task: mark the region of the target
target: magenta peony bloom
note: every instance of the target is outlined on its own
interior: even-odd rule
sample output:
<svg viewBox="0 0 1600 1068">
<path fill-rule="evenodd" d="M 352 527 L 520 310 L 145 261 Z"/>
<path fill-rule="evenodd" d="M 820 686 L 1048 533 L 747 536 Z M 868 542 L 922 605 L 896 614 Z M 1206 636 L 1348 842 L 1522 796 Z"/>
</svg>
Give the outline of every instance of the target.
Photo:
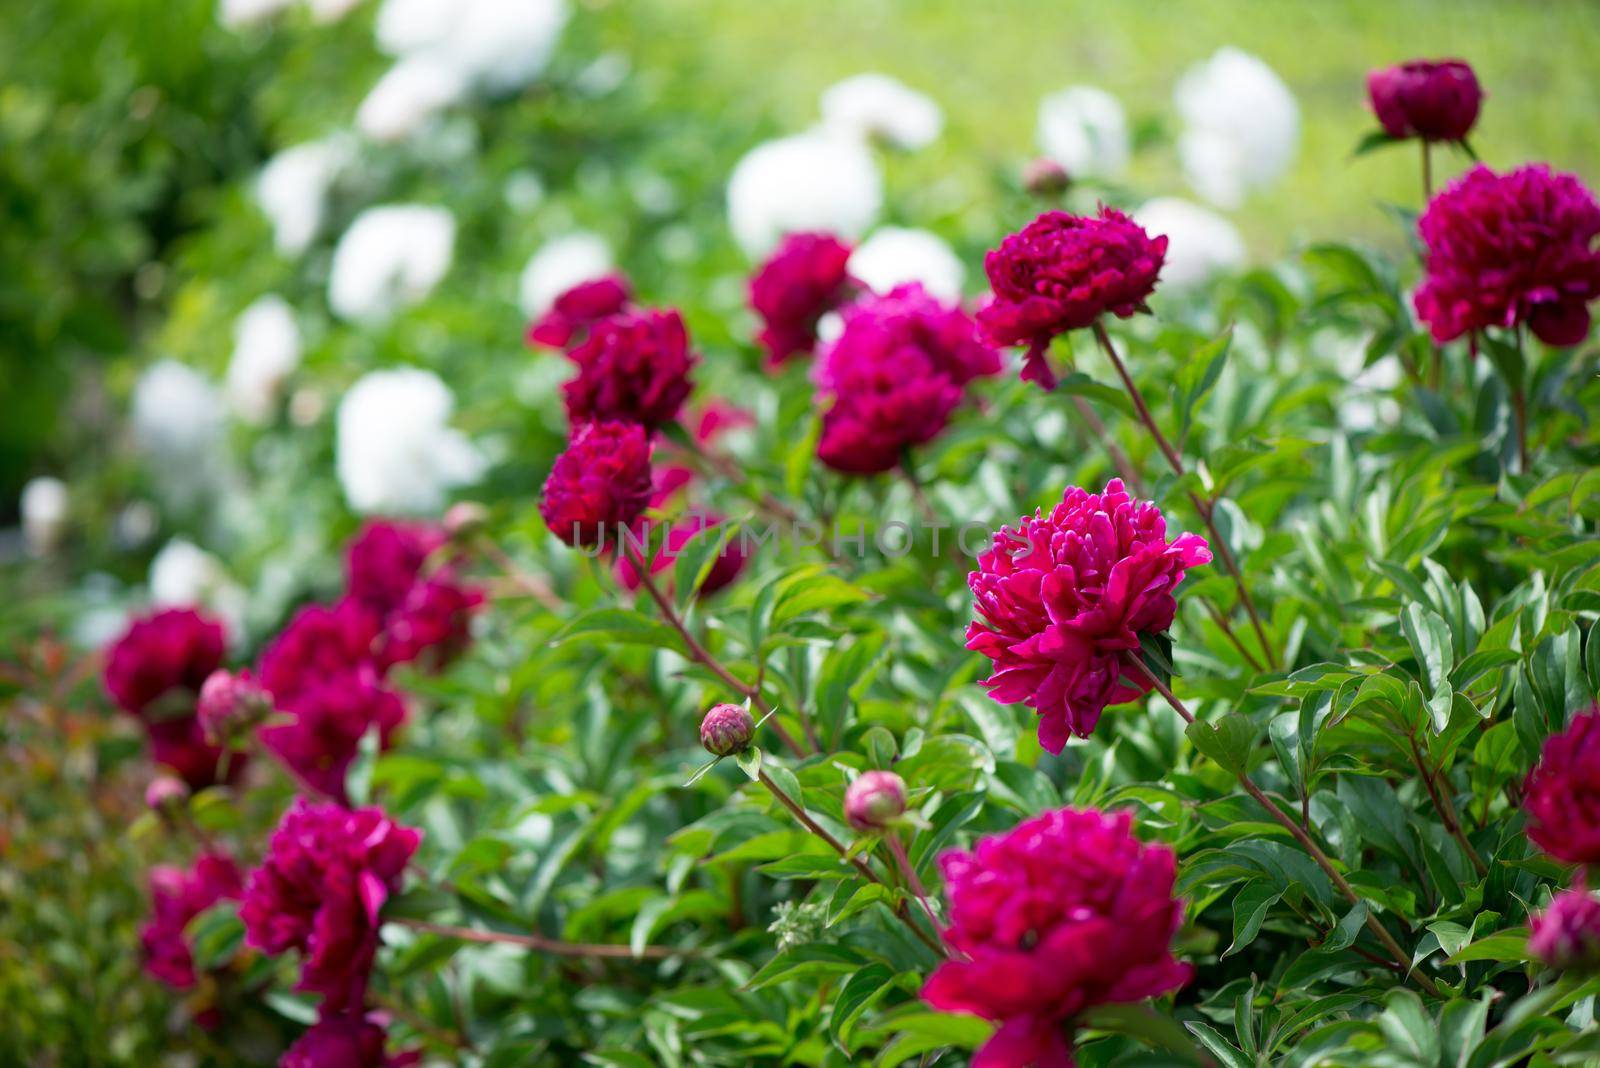
<svg viewBox="0 0 1600 1068">
<path fill-rule="evenodd" d="M 868 832 L 882 830 L 905 813 L 907 793 L 903 779 L 893 772 L 874 770 L 865 772 L 849 784 L 844 795 L 844 812 L 847 820 L 857 831 Z"/>
<path fill-rule="evenodd" d="M 1528 944 L 1529 951 L 1551 969 L 1589 972 L 1600 971 L 1600 902 L 1583 885 L 1557 893 L 1545 913 L 1531 917 L 1531 929 Z"/>
<path fill-rule="evenodd" d="M 544 485 L 540 511 L 550 531 L 567 544 L 591 546 L 603 543 L 608 533 L 633 524 L 648 506 L 652 491 L 650 441 L 644 429 L 634 423 L 602 422 L 577 427 L 567 449 L 557 458 Z"/>
<path fill-rule="evenodd" d="M 379 619 L 371 609 L 351 596 L 329 605 L 314 604 L 303 607 L 267 646 L 260 658 L 258 675 L 260 683 L 274 698 L 279 708 L 284 708 L 299 694 L 330 680 L 343 678 L 375 663 L 375 647 L 380 632 Z"/>
<path fill-rule="evenodd" d="M 398 694 L 382 686 L 376 669 L 368 663 L 299 689 L 277 705 L 288 721 L 261 727 L 259 734 L 262 744 L 280 758 L 307 786 L 341 803 L 346 803 L 346 775 L 359 750 L 361 739 L 376 726 L 380 748 L 388 749 L 395 730 L 406 720 L 406 706 Z"/>
<path fill-rule="evenodd" d="M 438 670 L 460 655 L 471 643 L 471 619 L 484 602 L 483 590 L 453 581 L 449 575 L 436 575 L 414 585 L 398 608 L 386 618 L 384 631 L 380 638 L 378 658 L 380 665 L 386 668 L 395 664 L 415 662 L 430 670 Z"/>
<path fill-rule="evenodd" d="M 405 1068 L 420 1062 L 421 1054 L 415 1051 L 393 1054 L 386 1053 L 387 1035 L 378 1015 L 351 1013 L 324 1015 L 285 1052 L 278 1062 L 278 1068 Z"/>
<path fill-rule="evenodd" d="M 1370 72 L 1367 81 L 1370 105 L 1387 135 L 1396 138 L 1419 138 L 1425 141 L 1463 141 L 1477 119 L 1483 94 L 1472 68 L 1462 60 L 1416 60 Z"/>
<path fill-rule="evenodd" d="M 346 589 L 349 596 L 366 607 L 380 619 L 398 608 L 407 597 L 429 558 L 445 546 L 447 538 L 443 529 L 430 523 L 373 520 L 366 523 L 345 548 Z"/>
<path fill-rule="evenodd" d="M 1524 781 L 1523 802 L 1529 838 L 1548 854 L 1567 863 L 1586 865 L 1600 864 L 1600 703 L 1573 717 L 1566 730 L 1545 740 L 1540 759 Z"/>
<path fill-rule="evenodd" d="M 697 359 L 690 353 L 687 331 L 678 311 L 645 309 L 612 316 L 595 323 L 587 338 L 567 353 L 578 366 L 579 374 L 562 387 L 568 415 L 573 426 L 598 419 L 637 423 L 652 431 L 674 420 L 692 388 L 689 374 Z"/>
<path fill-rule="evenodd" d="M 1141 309 L 1156 286 L 1169 240 L 1164 236 L 1152 238 L 1125 213 L 1103 206 L 1096 217 L 1078 216 L 1059 211 L 1046 212 L 987 254 L 984 265 L 995 299 L 977 312 L 979 326 L 993 345 L 1028 345 L 1022 378 L 1053 390 L 1057 380 L 1044 358 L 1052 338 L 1067 331 L 1091 326 L 1106 311 L 1126 319 Z"/>
<path fill-rule="evenodd" d="M 697 537 L 718 538 L 723 536 L 721 516 L 693 512 L 668 526 L 663 545 L 656 549 L 650 560 L 650 575 L 655 576 L 672 570 L 685 547 Z M 712 595 L 732 583 L 742 571 L 747 561 L 740 538 L 735 536 L 721 547 L 697 594 L 702 597 Z M 640 573 L 629 555 L 619 554 L 615 564 L 616 577 L 622 586 L 632 592 L 640 586 Z M 643 543 L 648 534 L 648 526 L 642 519 L 632 527 L 633 535 Z M 658 481 L 656 496 L 663 495 L 663 488 Z"/>
<path fill-rule="evenodd" d="M 815 370 L 820 403 L 827 405 L 817 452 L 820 461 L 839 471 L 866 474 L 890 470 L 901 462 L 905 449 L 932 440 L 946 427 L 951 413 L 963 398 L 963 387 L 974 378 L 1000 372 L 999 354 L 977 339 L 974 322 L 958 305 L 941 303 L 918 284 L 910 282 L 883 296 L 869 295 L 843 311 L 843 333 L 828 346 Z"/>
<path fill-rule="evenodd" d="M 852 249 L 829 233 L 790 233 L 749 281 L 749 303 L 763 324 L 757 340 L 766 351 L 770 364 L 777 365 L 796 355 L 810 355 L 816 343 L 817 320 L 843 303 L 855 286 L 846 269 Z"/>
<path fill-rule="evenodd" d="M 974 1068 L 1032 1065 L 1071 1066 L 1071 1019 L 1086 1008 L 1102 1004 L 1138 1001 L 1171 992 L 1188 981 L 1194 969 L 1173 959 L 1170 944 L 1183 919 L 1183 903 L 1173 897 L 1176 860 L 1169 847 L 1143 844 L 1132 835 L 1130 814 L 1066 808 L 1047 812 L 1023 822 L 1005 834 L 980 839 L 973 851 L 950 851 L 940 857 L 950 908 L 947 941 L 970 959 L 945 961 L 926 981 L 921 997 L 938 1010 L 972 1013 L 1002 1025 L 972 1060 Z"/>
<path fill-rule="evenodd" d="M 529 327 L 526 339 L 530 346 L 543 346 L 556 349 L 564 349 L 575 341 L 580 341 L 597 322 L 627 310 L 632 295 L 628 280 L 619 273 L 577 284 L 560 295 L 549 310 Z"/>
<path fill-rule="evenodd" d="M 221 665 L 227 643 L 223 627 L 190 609 L 166 609 L 135 619 L 107 651 L 103 684 L 121 709 L 145 719 L 167 718 L 164 713 L 193 714 L 195 697 L 211 672 Z M 172 693 L 175 708 L 152 709 L 159 699 Z"/>
<path fill-rule="evenodd" d="M 1106 706 L 1134 700 L 1150 689 L 1144 680 L 1123 674 L 1122 654 L 1140 650 L 1140 634 L 1158 634 L 1170 628 L 1176 609 L 1174 592 L 1188 569 L 1211 561 L 1208 543 L 1199 535 L 1183 534 L 1168 543 L 1164 518 L 1155 504 L 1132 499 L 1116 478 L 1098 495 L 1073 486 L 1048 516 L 1042 510 L 995 535 L 992 551 L 979 556 L 979 568 L 968 576 L 979 618 L 968 625 L 966 647 L 992 659 L 995 670 L 983 684 L 999 703 L 1024 703 L 1040 714 L 1038 738 L 1045 750 L 1059 754 L 1070 736 L 1088 737 Z"/>
<path fill-rule="evenodd" d="M 146 731 L 153 761 L 165 767 L 183 780 L 191 790 L 198 791 L 219 782 L 224 750 L 208 740 L 197 716 L 190 714 L 146 723 Z M 248 759 L 244 754 L 234 753 L 229 755 L 228 780 L 235 780 Z"/>
<path fill-rule="evenodd" d="M 323 1013 L 359 1012 L 379 942 L 380 914 L 385 901 L 400 890 L 405 866 L 418 847 L 422 832 L 393 823 L 378 808 L 349 809 L 297 799 L 283 816 L 270 841 L 266 858 L 250 875 L 240 910 L 248 944 L 274 956 L 295 948 L 302 954 L 302 975 L 296 989 L 324 995 Z"/>
<path fill-rule="evenodd" d="M 1523 167 L 1501 176 L 1479 165 L 1435 196 L 1417 223 L 1424 246 L 1425 278 L 1412 299 L 1419 318 L 1428 325 L 1435 341 L 1443 342 L 1490 327 L 1510 328 L 1524 323 L 1544 342 L 1553 346 L 1575 346 L 1587 336 L 1590 324 L 1589 302 L 1600 296 L 1600 252 L 1593 247 L 1600 230 L 1600 204 L 1576 176 L 1554 173 L 1543 164 Z"/>
<path fill-rule="evenodd" d="M 141 932 L 145 971 L 164 983 L 180 991 L 194 987 L 198 980 L 185 930 L 189 922 L 221 900 L 239 898 L 242 891 L 241 874 L 231 857 L 217 852 L 206 852 L 198 857 L 192 869 L 187 870 L 169 865 L 158 866 L 149 872 L 152 916 Z"/>
<path fill-rule="evenodd" d="M 346 568 L 349 596 L 362 604 L 380 621 L 381 631 L 376 640 L 375 657 L 382 668 L 422 659 L 429 668 L 441 668 L 470 644 L 470 618 L 484 600 L 482 590 L 459 582 L 450 564 L 437 561 L 426 579 L 422 577 L 425 566 L 448 542 L 444 529 L 432 525 L 376 521 L 368 523 L 346 549 Z"/>
</svg>

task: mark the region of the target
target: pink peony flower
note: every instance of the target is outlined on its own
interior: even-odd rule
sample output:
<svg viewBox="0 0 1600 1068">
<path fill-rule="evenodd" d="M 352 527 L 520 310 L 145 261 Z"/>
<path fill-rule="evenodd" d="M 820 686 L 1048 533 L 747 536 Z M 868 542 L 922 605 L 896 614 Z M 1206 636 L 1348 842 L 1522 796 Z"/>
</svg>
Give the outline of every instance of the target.
<svg viewBox="0 0 1600 1068">
<path fill-rule="evenodd" d="M 999 354 L 978 340 L 974 323 L 958 305 L 942 303 L 927 293 L 919 283 L 909 283 L 883 296 L 869 295 L 843 311 L 843 333 L 828 346 L 815 370 L 820 403 L 827 405 L 817 452 L 819 460 L 839 471 L 862 474 L 888 471 L 901 462 L 904 451 L 939 435 L 963 396 L 963 387 L 974 378 L 1000 372 Z"/>
<path fill-rule="evenodd" d="M 380 621 L 381 631 L 376 640 L 375 658 L 382 667 L 422 659 L 430 668 L 441 668 L 470 644 L 470 618 L 483 601 L 483 591 L 458 581 L 454 569 L 446 562 L 437 562 L 426 579 L 422 577 L 425 566 L 448 542 L 444 529 L 432 525 L 376 521 L 368 523 L 346 549 L 346 568 L 349 596 L 362 604 Z"/>
<path fill-rule="evenodd" d="M 1554 173 L 1542 163 L 1499 175 L 1479 165 L 1435 196 L 1417 223 L 1424 246 L 1425 278 L 1412 299 L 1419 318 L 1428 325 L 1435 341 L 1443 342 L 1490 327 L 1510 328 L 1525 323 L 1545 344 L 1571 347 L 1586 338 L 1590 324 L 1589 302 L 1600 296 L 1600 252 L 1593 247 L 1600 230 L 1600 202 L 1575 176 Z"/>
<path fill-rule="evenodd" d="M 386 668 L 395 664 L 415 662 L 430 670 L 438 670 L 460 655 L 471 643 L 471 619 L 484 602 L 483 590 L 453 581 L 449 575 L 436 575 L 414 585 L 398 608 L 387 617 L 379 648 L 379 664 Z"/>
<path fill-rule="evenodd" d="M 1367 81 L 1370 106 L 1387 134 L 1395 138 L 1419 138 L 1426 141 L 1462 141 L 1477 120 L 1483 94 L 1472 68 L 1462 60 L 1412 61 L 1370 72 Z"/>
<path fill-rule="evenodd" d="M 421 832 L 393 823 L 378 808 L 349 809 L 297 799 L 285 814 L 271 838 L 264 862 L 250 874 L 240 910 L 248 944 L 274 956 L 295 948 L 302 954 L 302 975 L 295 989 L 322 994 L 324 1014 L 360 1011 L 379 942 L 380 914 L 387 899 L 400 890 L 404 869 L 420 842 Z"/>
<path fill-rule="evenodd" d="M 174 989 L 184 990 L 194 987 L 198 980 L 185 930 L 189 922 L 221 900 L 239 898 L 242 891 L 241 875 L 232 858 L 217 851 L 200 854 L 190 870 L 167 865 L 152 868 L 149 879 L 152 916 L 141 932 L 145 971 Z"/>
<path fill-rule="evenodd" d="M 329 605 L 312 604 L 302 608 L 267 646 L 260 657 L 258 675 L 261 684 L 273 697 L 281 710 L 299 694 L 333 679 L 340 679 L 376 663 L 375 647 L 380 632 L 379 619 L 371 609 L 351 596 Z"/>
<path fill-rule="evenodd" d="M 650 575 L 654 576 L 673 570 L 679 556 L 688 544 L 697 537 L 718 538 L 723 537 L 722 516 L 692 512 L 688 516 L 673 523 L 668 527 L 663 544 L 650 557 Z M 714 594 L 735 581 L 747 562 L 740 538 L 735 536 L 721 547 L 697 594 L 702 597 Z M 616 577 L 622 586 L 631 591 L 638 589 L 640 582 L 639 572 L 632 559 L 626 554 L 619 554 L 615 564 Z M 633 525 L 633 534 L 642 543 L 648 535 L 649 526 L 642 520 Z M 658 482 L 657 495 L 661 495 L 662 490 Z"/>
<path fill-rule="evenodd" d="M 580 373 L 562 387 L 570 422 L 574 426 L 597 419 L 637 423 L 652 431 L 674 420 L 692 388 L 689 374 L 697 359 L 689 352 L 688 335 L 681 315 L 675 310 L 646 309 L 615 315 L 595 323 L 587 338 L 567 353 L 577 365 Z"/>
<path fill-rule="evenodd" d="M 362 738 L 376 726 L 380 748 L 388 749 L 395 730 L 406 720 L 406 706 L 398 694 L 382 686 L 376 669 L 369 663 L 340 674 L 330 676 L 302 688 L 277 704 L 287 721 L 261 727 L 259 734 L 262 744 L 280 758 L 309 787 L 344 804 L 346 800 L 346 775 L 358 753 Z"/>
<path fill-rule="evenodd" d="M 405 1068 L 421 1061 L 420 1053 L 413 1051 L 390 1055 L 385 1050 L 387 1035 L 377 1014 L 361 1015 L 353 1012 L 323 1016 L 294 1043 L 279 1060 L 277 1068 Z"/>
<path fill-rule="evenodd" d="M 143 718 L 163 718 L 162 712 L 192 713 L 194 699 L 208 676 L 221 664 L 227 643 L 223 627 L 190 609 L 166 609 L 135 619 L 107 651 L 104 672 L 104 686 L 122 710 Z M 151 709 L 159 699 L 172 694 L 176 709 Z"/>
<path fill-rule="evenodd" d="M 346 589 L 349 596 L 367 608 L 380 619 L 398 608 L 407 597 L 428 559 L 446 545 L 448 539 L 443 529 L 430 523 L 373 520 L 366 523 L 345 548 Z"/>
<path fill-rule="evenodd" d="M 652 493 L 650 440 L 641 425 L 616 422 L 600 422 L 577 427 L 566 450 L 557 458 L 544 485 L 540 511 L 548 528 L 567 545 L 601 545 L 609 532 L 631 525 L 646 509 Z"/>
<path fill-rule="evenodd" d="M 1044 213 L 986 255 L 985 268 L 995 298 L 978 312 L 978 322 L 988 341 L 995 345 L 1028 345 L 1022 378 L 1053 390 L 1057 380 L 1044 358 L 1052 338 L 1067 331 L 1091 326 L 1106 311 L 1126 319 L 1141 309 L 1157 283 L 1169 240 L 1164 236 L 1152 238 L 1125 213 L 1102 206 L 1097 216 L 1076 216 L 1059 210 Z"/>
<path fill-rule="evenodd" d="M 618 273 L 578 284 L 560 295 L 549 310 L 529 327 L 526 340 L 530 346 L 543 346 L 556 349 L 564 349 L 575 341 L 580 341 L 598 321 L 621 313 L 630 306 L 631 290 L 627 279 Z"/>
<path fill-rule="evenodd" d="M 1557 893 L 1546 912 L 1531 917 L 1531 929 L 1528 946 L 1530 952 L 1551 969 L 1591 972 L 1600 970 L 1600 902 L 1582 885 Z"/>
<path fill-rule="evenodd" d="M 983 682 L 993 699 L 1003 704 L 1022 702 L 1040 714 L 1038 738 L 1045 750 L 1059 754 L 1069 736 L 1088 737 L 1106 706 L 1135 700 L 1150 688 L 1144 680 L 1123 674 L 1122 654 L 1140 650 L 1140 634 L 1158 634 L 1170 628 L 1176 609 L 1174 592 L 1189 568 L 1211 561 L 1208 545 L 1202 537 L 1185 533 L 1168 543 L 1164 517 L 1153 503 L 1137 501 L 1114 478 L 1099 495 L 1072 486 L 1048 516 L 1041 510 L 1012 529 L 1003 527 L 969 579 L 979 618 L 968 625 L 966 647 L 992 659 L 995 671 Z"/>
<path fill-rule="evenodd" d="M 1545 740 L 1540 759 L 1524 781 L 1523 802 L 1529 838 L 1548 854 L 1567 863 L 1589 865 L 1600 863 L 1600 703 L 1573 717 L 1566 730 Z"/>
<path fill-rule="evenodd" d="M 1171 942 L 1183 919 L 1183 904 L 1173 896 L 1176 860 L 1169 847 L 1143 844 L 1132 835 L 1130 815 L 1068 808 L 1043 813 L 1000 835 L 981 839 L 973 851 L 953 850 L 940 857 L 952 921 L 944 937 L 970 959 L 946 961 L 926 980 L 921 997 L 938 1010 L 973 1013 L 1002 1025 L 972 1060 L 974 1068 L 1036 1065 L 1071 1066 L 1071 1018 L 1090 1006 L 1143 1000 L 1173 991 L 1191 979 L 1193 968 L 1172 958 Z"/>
<path fill-rule="evenodd" d="M 749 303 L 763 324 L 757 340 L 766 351 L 770 364 L 777 365 L 796 355 L 810 355 L 816 343 L 818 319 L 844 302 L 854 287 L 846 269 L 852 249 L 829 233 L 790 233 L 749 281 Z"/>
</svg>

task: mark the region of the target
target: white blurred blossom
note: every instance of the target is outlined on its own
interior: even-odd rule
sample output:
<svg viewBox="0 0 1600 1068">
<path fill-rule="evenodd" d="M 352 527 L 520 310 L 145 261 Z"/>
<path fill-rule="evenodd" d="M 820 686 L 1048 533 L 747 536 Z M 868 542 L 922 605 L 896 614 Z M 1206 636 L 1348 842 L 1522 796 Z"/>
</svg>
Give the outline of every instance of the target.
<svg viewBox="0 0 1600 1068">
<path fill-rule="evenodd" d="M 238 28 L 254 24 L 269 18 L 292 6 L 296 0 L 220 0 L 218 11 L 218 19 L 222 24 L 231 28 Z"/>
<path fill-rule="evenodd" d="M 1299 107 L 1292 93 L 1279 76 L 1261 59 L 1230 46 L 1187 70 L 1175 88 L 1175 105 L 1184 124 L 1177 146 L 1185 179 L 1203 198 L 1223 208 L 1237 208 L 1250 192 L 1269 186 L 1281 177 L 1295 158 L 1299 135 Z"/>
<path fill-rule="evenodd" d="M 936 140 L 943 128 L 944 117 L 939 105 L 929 97 L 883 73 L 863 73 L 844 79 L 823 92 L 820 102 L 823 125 L 832 130 L 870 140 L 877 139 L 897 148 L 912 150 L 924 147 Z"/>
<path fill-rule="evenodd" d="M 1074 86 L 1049 95 L 1039 102 L 1036 139 L 1044 155 L 1062 166 L 1071 178 L 1089 177 L 1110 178 L 1119 175 L 1127 166 L 1131 150 L 1127 119 L 1119 101 L 1109 93 L 1093 86 Z"/>
<path fill-rule="evenodd" d="M 483 457 L 464 433 L 449 426 L 455 399 L 446 385 L 433 373 L 417 369 L 400 369 L 370 372 L 357 381 L 341 399 L 336 416 L 336 470 L 349 505 L 359 513 L 434 514 L 441 510 L 449 489 L 477 480 L 484 467 Z"/>
<path fill-rule="evenodd" d="M 40 556 L 47 555 L 59 546 L 67 529 L 69 513 L 69 494 L 66 484 L 58 478 L 46 476 L 30 479 L 21 490 L 19 509 L 24 540 L 27 548 L 32 554 Z"/>
<path fill-rule="evenodd" d="M 462 99 L 467 85 L 459 70 L 426 54 L 399 59 L 379 80 L 364 99 L 357 110 L 356 125 L 361 132 L 376 141 L 388 143 L 405 139 L 417 131 L 435 114 Z"/>
<path fill-rule="evenodd" d="M 316 237 L 324 222 L 329 194 L 335 182 L 353 158 L 353 149 L 347 137 L 336 135 L 325 139 L 301 144 L 279 152 L 262 168 L 255 187 L 257 201 L 273 226 L 275 244 L 280 253 L 290 256 L 301 254 Z"/>
<path fill-rule="evenodd" d="M 225 378 L 225 391 L 232 411 L 244 421 L 259 425 L 268 421 L 277 409 L 286 379 L 299 365 L 302 355 L 302 338 L 292 310 L 280 296 L 268 295 L 258 299 L 241 313 L 234 325 L 235 344 Z"/>
<path fill-rule="evenodd" d="M 878 216 L 883 200 L 882 176 L 869 150 L 859 139 L 820 129 L 759 144 L 740 159 L 728 181 L 727 198 L 729 221 L 736 241 L 752 259 L 767 254 L 787 232 L 821 230 L 853 238 L 868 229 Z"/>
<path fill-rule="evenodd" d="M 221 436 L 223 426 L 221 398 L 213 382 L 192 368 L 175 360 L 163 359 L 147 368 L 135 385 L 132 403 L 132 426 L 135 440 L 143 451 L 159 459 L 179 459 L 204 456 Z"/>
<path fill-rule="evenodd" d="M 193 607 L 204 608 L 222 617 L 230 634 L 237 634 L 244 617 L 247 598 L 242 588 L 231 580 L 226 570 L 217 558 L 186 539 L 174 538 L 159 550 L 151 562 L 148 578 L 148 585 L 151 601 L 158 607 Z"/>
<path fill-rule="evenodd" d="M 451 263 L 456 225 L 448 209 L 408 203 L 370 208 L 357 217 L 341 238 L 333 256 L 328 295 L 331 308 L 343 319 L 377 323 L 426 298 L 443 278 Z"/>
<path fill-rule="evenodd" d="M 1153 236 L 1167 236 L 1169 243 L 1160 277 L 1162 285 L 1182 289 L 1199 285 L 1219 273 L 1235 270 L 1247 261 L 1247 249 L 1239 232 L 1227 218 L 1182 198 L 1164 197 L 1148 201 L 1134 212 L 1134 219 Z"/>
<path fill-rule="evenodd" d="M 963 265 L 949 246 L 939 237 L 925 230 L 897 227 L 883 227 L 874 231 L 849 257 L 849 273 L 876 292 L 884 293 L 905 282 L 919 281 L 928 292 L 944 300 L 960 300 L 965 272 Z"/>
<path fill-rule="evenodd" d="M 519 287 L 519 305 L 524 315 L 531 319 L 543 315 L 561 294 L 576 285 L 602 277 L 613 269 L 613 259 L 609 246 L 603 238 L 591 232 L 577 231 L 550 240 L 531 257 L 520 276 Z"/>
</svg>

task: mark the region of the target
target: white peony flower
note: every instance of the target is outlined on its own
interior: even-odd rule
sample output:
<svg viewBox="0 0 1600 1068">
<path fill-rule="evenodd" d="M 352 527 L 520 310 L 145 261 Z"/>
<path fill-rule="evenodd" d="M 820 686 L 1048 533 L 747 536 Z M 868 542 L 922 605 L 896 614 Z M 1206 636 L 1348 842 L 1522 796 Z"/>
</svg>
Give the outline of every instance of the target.
<svg viewBox="0 0 1600 1068">
<path fill-rule="evenodd" d="M 458 70 L 430 55 L 422 54 L 398 60 L 380 79 L 360 104 L 356 117 L 356 127 L 366 136 L 383 143 L 400 141 L 415 133 L 438 112 L 462 99 L 466 90 L 466 83 Z"/>
<path fill-rule="evenodd" d="M 67 529 L 69 513 L 69 494 L 66 484 L 58 478 L 46 476 L 30 479 L 23 487 L 18 503 L 24 540 L 29 552 L 38 556 L 47 555 L 59 547 Z"/>
<path fill-rule="evenodd" d="M 568 16 L 567 0 L 386 0 L 377 17 L 376 36 L 380 49 L 402 59 L 389 78 L 411 61 L 421 61 L 436 75 L 435 86 L 444 84 L 437 78 L 442 71 L 459 86 L 458 94 L 469 89 L 497 95 L 514 91 L 532 82 L 547 66 Z"/>
<path fill-rule="evenodd" d="M 291 307 L 277 295 L 266 295 L 253 302 L 236 320 L 234 328 L 235 345 L 225 378 L 225 392 L 233 412 L 247 422 L 260 425 L 267 422 L 276 411 L 286 379 L 299 365 L 302 355 L 302 340 Z"/>
<path fill-rule="evenodd" d="M 883 201 L 882 177 L 869 149 L 857 139 L 820 129 L 756 145 L 738 162 L 728 182 L 727 195 L 729 222 L 736 240 L 750 258 L 761 258 L 787 233 L 811 230 L 829 231 L 852 239 L 863 232 L 875 221 Z"/>
<path fill-rule="evenodd" d="M 413 204 L 400 204 L 370 208 L 357 217 L 339 241 L 333 257 L 329 286 L 329 303 L 336 314 L 345 319 L 364 322 L 381 322 L 397 312 L 426 298 L 443 278 L 451 263 L 455 233 L 454 217 L 445 208 Z"/>
<path fill-rule="evenodd" d="M 1133 213 L 1135 220 L 1153 236 L 1167 236 L 1169 242 L 1160 278 L 1163 286 L 1190 288 L 1209 280 L 1215 274 L 1236 269 L 1244 265 L 1247 259 L 1247 250 L 1242 237 L 1230 221 L 1218 214 L 1182 198 L 1163 197 L 1148 201 Z"/>
<path fill-rule="evenodd" d="M 263 21 L 292 6 L 295 0 L 220 0 L 218 11 L 218 20 L 225 26 L 232 28 L 240 28 Z"/>
<path fill-rule="evenodd" d="M 1299 136 L 1299 107 L 1291 91 L 1271 68 L 1255 56 L 1229 46 L 1184 73 L 1175 90 L 1175 105 L 1185 126 L 1177 145 L 1185 179 L 1203 198 L 1223 208 L 1237 208 L 1250 192 L 1266 187 L 1280 178 L 1294 160 Z"/>
<path fill-rule="evenodd" d="M 340 174 L 353 159 L 353 148 L 346 137 L 337 135 L 329 138 L 299 145 L 279 152 L 262 168 L 255 187 L 257 201 L 273 226 L 275 244 L 280 253 L 290 256 L 301 254 L 317 235 L 323 225 L 329 193 Z"/>
<path fill-rule="evenodd" d="M 1122 106 L 1112 94 L 1091 86 L 1074 86 L 1047 96 L 1039 103 L 1036 138 L 1042 152 L 1064 168 L 1071 178 L 1089 177 L 1110 178 L 1119 175 L 1127 166 L 1131 151 L 1128 123 Z"/>
<path fill-rule="evenodd" d="M 183 538 L 172 538 L 152 559 L 147 581 L 151 602 L 158 607 L 190 607 L 203 608 L 220 617 L 230 635 L 239 635 L 248 603 L 244 590 L 231 580 L 221 562 L 214 556 Z"/>
<path fill-rule="evenodd" d="M 608 274 L 613 268 L 612 254 L 605 240 L 595 233 L 580 231 L 567 234 L 549 241 L 531 257 L 520 276 L 519 289 L 519 304 L 524 315 L 531 320 L 547 312 L 558 297 L 572 287 Z"/>
<path fill-rule="evenodd" d="M 430 514 L 439 512 L 450 489 L 477 480 L 485 466 L 482 456 L 466 436 L 448 425 L 455 401 L 449 389 L 435 374 L 415 368 L 369 372 L 356 382 L 340 400 L 336 420 L 336 469 L 350 507 L 361 513 Z"/>
<path fill-rule="evenodd" d="M 135 385 L 132 401 L 132 426 L 135 439 L 142 450 L 159 460 L 179 460 L 205 457 L 220 437 L 223 429 L 221 397 L 210 380 L 185 364 L 166 358 L 148 367 Z"/>
<path fill-rule="evenodd" d="M 823 124 L 829 129 L 866 139 L 879 139 L 897 148 L 912 150 L 924 147 L 936 140 L 943 127 L 943 114 L 937 102 L 882 73 L 864 73 L 842 80 L 823 92 L 820 100 Z"/>
<path fill-rule="evenodd" d="M 948 245 L 939 237 L 925 230 L 896 227 L 884 227 L 874 231 L 851 255 L 848 264 L 850 274 L 876 292 L 885 293 L 904 282 L 920 282 L 928 292 L 942 299 L 960 300 L 965 272 L 963 265 Z"/>
</svg>

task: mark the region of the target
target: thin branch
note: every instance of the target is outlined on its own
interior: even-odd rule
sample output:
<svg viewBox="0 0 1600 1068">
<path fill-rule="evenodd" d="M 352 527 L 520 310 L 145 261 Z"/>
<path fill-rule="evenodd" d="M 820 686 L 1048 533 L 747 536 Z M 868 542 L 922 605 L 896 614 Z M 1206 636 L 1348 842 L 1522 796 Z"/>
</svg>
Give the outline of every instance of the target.
<svg viewBox="0 0 1600 1068">
<path fill-rule="evenodd" d="M 1411 734 L 1407 738 L 1414 763 L 1421 776 L 1425 788 L 1447 830 L 1460 844 L 1479 876 L 1487 875 L 1488 868 L 1481 856 L 1472 845 L 1457 820 L 1453 803 L 1443 796 L 1418 746 L 1415 735 Z"/>
</svg>

